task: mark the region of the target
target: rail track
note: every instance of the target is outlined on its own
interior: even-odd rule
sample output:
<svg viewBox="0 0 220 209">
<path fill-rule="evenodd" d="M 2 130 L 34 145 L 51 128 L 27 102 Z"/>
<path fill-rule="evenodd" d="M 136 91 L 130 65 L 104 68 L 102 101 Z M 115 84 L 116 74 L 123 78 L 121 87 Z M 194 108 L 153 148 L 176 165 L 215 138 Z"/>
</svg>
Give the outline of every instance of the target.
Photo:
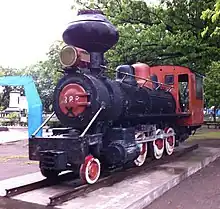
<svg viewBox="0 0 220 209">
<path fill-rule="evenodd" d="M 156 166 L 164 164 L 168 162 L 171 162 L 187 153 L 192 151 L 198 148 L 198 144 L 197 144 L 183 148 L 178 147 L 176 151 L 170 156 L 165 156 L 160 160 L 155 160 L 147 159 L 145 164 L 140 167 L 130 167 L 116 170 L 112 171 L 104 172 L 100 178 L 95 184 L 91 185 L 86 184 L 82 184 L 79 180 L 77 181 L 78 176 L 72 172 L 63 174 L 59 176 L 55 180 L 50 180 L 46 179 L 36 182 L 13 188 L 9 189 L 6 189 L 6 193 L 5 197 L 8 198 L 27 192 L 55 185 L 62 185 L 62 183 L 75 179 L 76 181 L 72 183 L 70 189 L 59 193 L 53 196 L 49 197 L 49 202 L 47 206 L 56 206 L 75 198 L 89 193 L 103 187 L 110 186 L 114 185 L 114 184 L 138 174 L 143 173 L 150 170 Z"/>
</svg>

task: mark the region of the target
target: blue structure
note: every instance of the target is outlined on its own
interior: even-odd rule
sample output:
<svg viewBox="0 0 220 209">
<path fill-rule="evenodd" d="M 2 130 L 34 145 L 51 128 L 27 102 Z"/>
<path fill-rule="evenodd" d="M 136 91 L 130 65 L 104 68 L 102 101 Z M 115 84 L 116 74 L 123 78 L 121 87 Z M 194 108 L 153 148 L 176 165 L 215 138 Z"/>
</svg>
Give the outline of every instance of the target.
<svg viewBox="0 0 220 209">
<path fill-rule="evenodd" d="M 1 77 L 0 78 L 0 85 L 3 86 L 24 86 L 25 94 L 27 99 L 28 105 L 28 131 L 29 139 L 31 136 L 42 123 L 43 119 L 42 118 L 42 103 L 40 98 L 33 80 L 32 77 L 28 76 L 5 76 Z M 42 129 L 41 129 L 36 136 L 42 136 Z"/>
</svg>

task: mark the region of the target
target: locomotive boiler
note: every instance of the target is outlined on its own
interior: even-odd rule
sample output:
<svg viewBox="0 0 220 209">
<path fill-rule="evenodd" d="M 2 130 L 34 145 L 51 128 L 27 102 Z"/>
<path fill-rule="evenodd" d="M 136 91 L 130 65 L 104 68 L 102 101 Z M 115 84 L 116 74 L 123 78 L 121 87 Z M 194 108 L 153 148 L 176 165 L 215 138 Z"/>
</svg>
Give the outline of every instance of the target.
<svg viewBox="0 0 220 209">
<path fill-rule="evenodd" d="M 119 34 L 117 30 L 100 11 L 92 10 L 81 10 L 63 33 L 63 39 L 66 45 L 62 49 L 60 53 L 60 61 L 63 67 L 63 76 L 58 82 L 54 91 L 53 110 L 63 127 L 54 129 L 51 136 L 45 137 L 37 137 L 33 135 L 29 142 L 29 151 L 30 159 L 39 161 L 42 174 L 48 178 L 54 178 L 61 172 L 67 170 L 78 172 L 81 179 L 90 184 L 96 183 L 103 169 L 122 167 L 130 163 L 136 166 L 142 166 L 148 156 L 159 160 L 164 154 L 171 155 L 179 142 L 186 140 L 193 130 L 197 129 L 202 124 L 201 111 L 203 100 L 196 95 L 199 87 L 201 92 L 201 77 L 186 68 L 178 66 L 160 66 L 150 67 L 144 63 L 126 64 L 118 66 L 114 71 L 116 75 L 114 79 L 109 78 L 106 73 L 108 69 L 105 65 L 104 53 L 116 44 L 119 38 Z M 185 93 L 181 92 L 179 84 L 184 83 L 183 87 Z M 193 107 L 189 101 L 195 100 Z M 195 116 L 200 113 L 200 117 Z"/>
</svg>

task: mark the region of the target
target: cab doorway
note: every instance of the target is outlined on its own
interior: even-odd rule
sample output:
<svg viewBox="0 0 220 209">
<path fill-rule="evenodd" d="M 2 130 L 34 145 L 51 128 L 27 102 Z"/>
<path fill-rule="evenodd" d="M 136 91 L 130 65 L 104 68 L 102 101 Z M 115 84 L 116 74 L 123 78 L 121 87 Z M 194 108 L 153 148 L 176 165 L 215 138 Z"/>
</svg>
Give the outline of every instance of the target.
<svg viewBox="0 0 220 209">
<path fill-rule="evenodd" d="M 189 81 L 188 74 L 181 74 L 177 76 L 179 77 L 178 78 L 179 98 L 180 112 L 188 112 L 189 110 Z"/>
</svg>

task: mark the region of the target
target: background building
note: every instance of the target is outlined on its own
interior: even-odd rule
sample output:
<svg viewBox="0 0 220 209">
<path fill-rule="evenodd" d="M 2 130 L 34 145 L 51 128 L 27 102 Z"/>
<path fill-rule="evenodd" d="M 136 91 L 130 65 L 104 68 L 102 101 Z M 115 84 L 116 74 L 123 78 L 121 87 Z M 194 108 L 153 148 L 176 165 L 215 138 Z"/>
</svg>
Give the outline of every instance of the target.
<svg viewBox="0 0 220 209">
<path fill-rule="evenodd" d="M 14 121 L 11 123 L 19 123 L 17 124 L 23 123 L 27 123 L 28 105 L 26 97 L 27 96 L 21 95 L 21 92 L 16 90 L 14 90 L 10 92 L 9 107 L 0 112 L 1 123 L 2 123 L 5 125 L 7 125 L 7 121 L 8 123 L 12 121 Z"/>
</svg>

